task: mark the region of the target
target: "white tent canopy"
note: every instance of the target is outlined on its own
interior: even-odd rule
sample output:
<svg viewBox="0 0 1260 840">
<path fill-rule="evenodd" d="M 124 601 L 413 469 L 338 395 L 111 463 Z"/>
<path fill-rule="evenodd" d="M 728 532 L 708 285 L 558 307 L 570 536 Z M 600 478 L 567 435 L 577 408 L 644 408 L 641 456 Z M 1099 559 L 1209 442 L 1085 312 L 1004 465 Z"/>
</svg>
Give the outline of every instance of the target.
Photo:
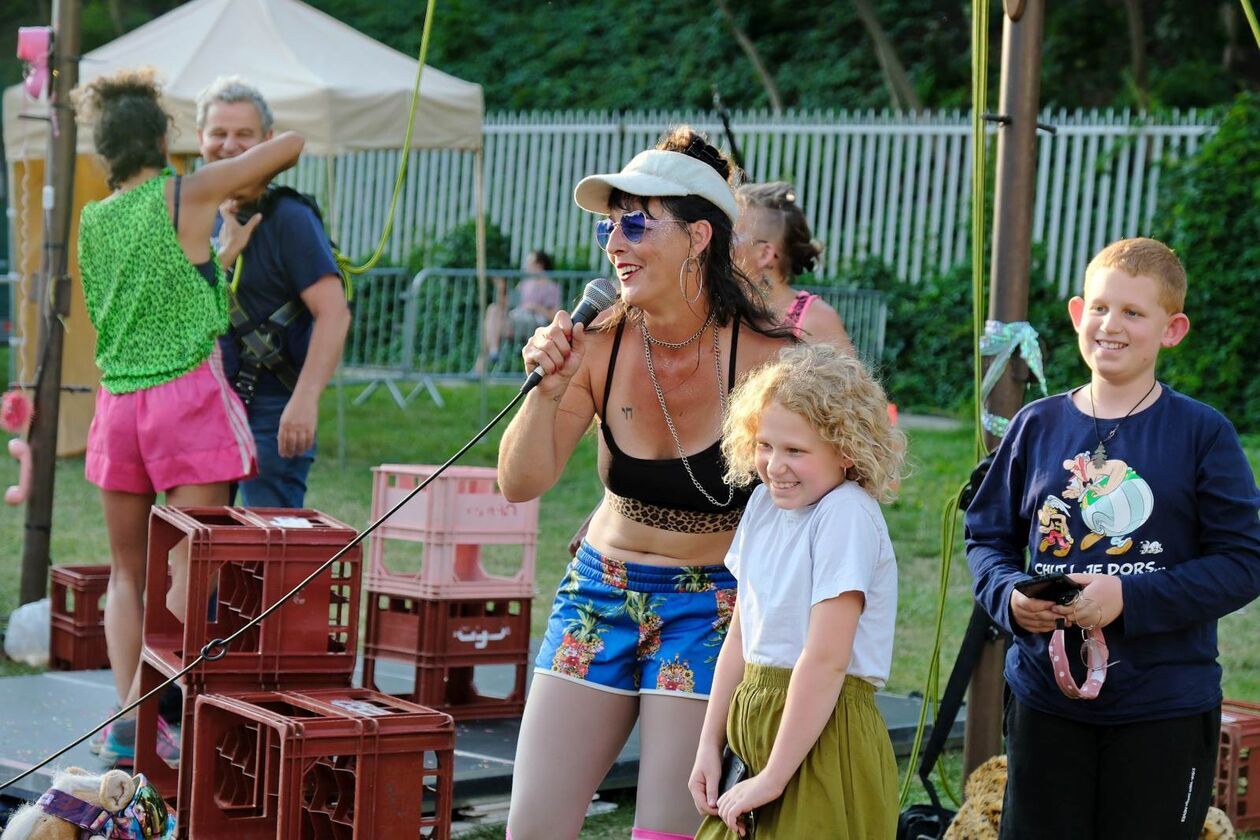
<svg viewBox="0 0 1260 840">
<path fill-rule="evenodd" d="M 158 69 L 167 108 L 175 120 L 170 149 L 172 154 L 197 154 L 195 105 L 196 95 L 220 75 L 239 74 L 258 87 L 269 102 L 279 129 L 299 131 L 305 138 L 307 154 L 331 154 L 360 150 L 402 148 L 417 62 L 298 0 L 194 0 L 83 56 L 79 76 L 82 83 L 124 67 L 151 65 Z M 425 66 L 411 148 L 480 149 L 483 100 L 481 87 Z M 4 139 L 8 160 L 42 159 L 47 141 L 47 121 L 19 118 L 19 114 L 47 114 L 47 103 L 31 103 L 17 84 L 4 91 Z M 94 152 L 90 127 L 77 135 L 80 153 Z"/>
</svg>

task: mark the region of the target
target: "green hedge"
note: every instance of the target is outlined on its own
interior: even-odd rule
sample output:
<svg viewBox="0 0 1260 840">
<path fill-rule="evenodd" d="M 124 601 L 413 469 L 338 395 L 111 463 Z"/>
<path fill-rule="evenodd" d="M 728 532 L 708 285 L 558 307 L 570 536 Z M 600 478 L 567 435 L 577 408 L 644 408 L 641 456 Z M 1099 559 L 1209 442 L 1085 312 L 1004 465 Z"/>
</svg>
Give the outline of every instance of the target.
<svg viewBox="0 0 1260 840">
<path fill-rule="evenodd" d="M 1260 431 L 1260 218 L 1260 96 L 1244 93 L 1237 98 L 1217 130 L 1194 157 L 1170 167 L 1160 191 L 1162 198 L 1153 235 L 1173 246 L 1186 268 L 1189 281 L 1185 310 L 1191 321 L 1191 331 L 1179 347 L 1162 352 L 1161 373 L 1173 386 L 1220 409 L 1243 431 Z"/>
</svg>

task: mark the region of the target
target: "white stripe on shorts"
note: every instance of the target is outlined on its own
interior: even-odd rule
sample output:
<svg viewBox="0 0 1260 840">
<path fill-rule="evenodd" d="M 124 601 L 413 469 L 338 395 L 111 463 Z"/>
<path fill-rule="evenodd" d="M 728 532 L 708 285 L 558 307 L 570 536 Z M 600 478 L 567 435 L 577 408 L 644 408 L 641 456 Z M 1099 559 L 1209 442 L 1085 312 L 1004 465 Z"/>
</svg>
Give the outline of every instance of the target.
<svg viewBox="0 0 1260 840">
<path fill-rule="evenodd" d="M 242 472 L 247 475 L 252 463 L 256 458 L 256 447 L 243 405 L 229 384 L 223 370 L 220 347 L 216 339 L 214 347 L 209 359 L 212 374 L 219 385 L 222 402 L 242 459 Z"/>
</svg>

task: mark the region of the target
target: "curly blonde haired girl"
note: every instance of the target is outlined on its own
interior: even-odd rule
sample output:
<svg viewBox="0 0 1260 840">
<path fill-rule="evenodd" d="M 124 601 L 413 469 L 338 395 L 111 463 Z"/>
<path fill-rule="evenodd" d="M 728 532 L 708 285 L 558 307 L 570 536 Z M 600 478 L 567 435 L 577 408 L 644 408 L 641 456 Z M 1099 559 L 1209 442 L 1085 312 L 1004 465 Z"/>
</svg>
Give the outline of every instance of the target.
<svg viewBox="0 0 1260 840">
<path fill-rule="evenodd" d="M 755 475 L 762 480 L 749 499 L 724 563 L 739 583 L 731 624 L 721 650 L 689 785 L 697 809 L 706 816 L 696 840 L 727 840 L 748 834 L 754 815 L 758 840 L 809 837 L 892 837 L 897 825 L 897 774 L 890 740 L 874 701 L 874 692 L 885 684 L 891 667 L 897 596 L 896 558 L 877 499 L 891 498 L 904 452 L 902 434 L 890 425 L 884 393 L 859 362 L 826 344 L 786 348 L 775 361 L 749 375 L 739 386 L 724 426 L 722 450 L 729 467 L 727 481 L 749 485 Z M 724 749 L 735 754 L 747 765 L 749 777 L 721 791 Z"/>
</svg>

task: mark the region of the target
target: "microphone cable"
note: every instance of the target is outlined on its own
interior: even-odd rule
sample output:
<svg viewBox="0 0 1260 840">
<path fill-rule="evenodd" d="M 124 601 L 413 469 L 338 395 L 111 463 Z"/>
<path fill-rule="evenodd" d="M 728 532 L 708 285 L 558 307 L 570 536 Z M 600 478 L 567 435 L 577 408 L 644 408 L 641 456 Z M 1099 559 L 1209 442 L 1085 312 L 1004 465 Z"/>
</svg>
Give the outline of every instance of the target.
<svg viewBox="0 0 1260 840">
<path fill-rule="evenodd" d="M 276 602 L 224 639 L 214 639 L 204 645 L 195 659 L 162 683 L 62 748 L 0 785 L 1 792 L 48 765 L 91 737 L 102 728 L 119 720 L 195 669 L 201 662 L 218 660 L 228 652 L 228 646 L 243 634 L 252 629 L 297 594 L 393 515 L 419 493 L 426 488 L 449 467 L 462 457 L 511 411 L 529 391 L 523 386 L 507 405 L 482 429 L 434 472 L 391 508 L 370 524 Z"/>
</svg>

